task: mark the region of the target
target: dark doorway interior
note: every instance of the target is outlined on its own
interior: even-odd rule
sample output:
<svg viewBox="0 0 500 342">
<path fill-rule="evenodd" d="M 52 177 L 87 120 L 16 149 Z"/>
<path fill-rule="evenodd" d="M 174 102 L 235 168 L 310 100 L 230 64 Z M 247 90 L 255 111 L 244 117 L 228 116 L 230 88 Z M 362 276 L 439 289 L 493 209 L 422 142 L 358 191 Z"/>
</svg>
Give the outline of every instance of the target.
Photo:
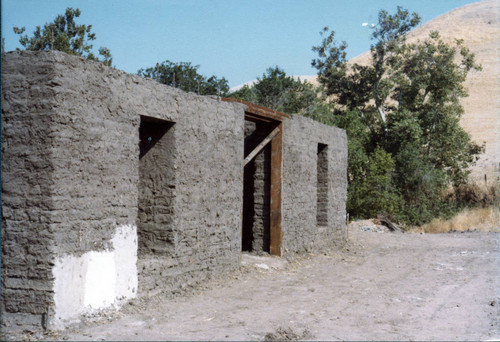
<svg viewBox="0 0 500 342">
<path fill-rule="evenodd" d="M 169 255 L 173 252 L 174 245 L 173 215 L 173 205 L 175 184 L 174 182 L 173 161 L 175 155 L 174 136 L 174 123 L 142 116 L 139 130 L 139 146 L 140 150 L 139 159 L 139 174 L 138 225 L 138 255 L 150 254 Z"/>
<path fill-rule="evenodd" d="M 243 220 L 242 227 L 242 250 L 257 253 L 270 252 L 270 196 L 271 174 L 271 144 L 267 144 L 244 168 Z M 245 120 L 245 140 L 244 147 L 246 156 L 269 134 L 276 125 L 268 122 L 256 122 Z"/>
</svg>

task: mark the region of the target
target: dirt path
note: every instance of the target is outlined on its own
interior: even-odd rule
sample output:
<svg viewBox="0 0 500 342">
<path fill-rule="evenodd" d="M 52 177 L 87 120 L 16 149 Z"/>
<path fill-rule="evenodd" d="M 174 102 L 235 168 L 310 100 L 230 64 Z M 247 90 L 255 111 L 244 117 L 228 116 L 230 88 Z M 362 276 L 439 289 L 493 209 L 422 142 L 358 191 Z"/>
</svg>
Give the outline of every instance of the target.
<svg viewBox="0 0 500 342">
<path fill-rule="evenodd" d="M 349 230 L 350 242 L 345 251 L 329 255 L 314 256 L 289 262 L 278 258 L 245 256 L 243 270 L 232 277 L 212 282 L 210 287 L 188 295 L 141 304 L 128 305 L 121 313 L 95 323 L 85 323 L 63 332 L 57 338 L 74 340 L 262 340 L 266 338 L 334 340 L 480 340 L 500 338 L 499 303 L 500 299 L 499 254 L 499 233 L 456 233 L 428 235 L 363 231 L 359 225 Z"/>
</svg>

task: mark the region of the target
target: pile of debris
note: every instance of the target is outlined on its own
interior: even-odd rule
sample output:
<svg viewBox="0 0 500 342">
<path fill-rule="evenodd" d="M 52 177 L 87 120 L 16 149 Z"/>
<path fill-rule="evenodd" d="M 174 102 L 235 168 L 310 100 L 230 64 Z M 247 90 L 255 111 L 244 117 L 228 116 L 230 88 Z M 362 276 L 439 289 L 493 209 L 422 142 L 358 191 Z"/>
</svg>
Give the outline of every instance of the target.
<svg viewBox="0 0 500 342">
<path fill-rule="evenodd" d="M 374 219 L 354 221 L 349 224 L 349 230 L 355 230 L 384 233 L 385 232 L 404 232 L 404 230 L 399 226 L 391 221 L 386 217 L 382 215 L 378 215 L 378 217 Z"/>
</svg>

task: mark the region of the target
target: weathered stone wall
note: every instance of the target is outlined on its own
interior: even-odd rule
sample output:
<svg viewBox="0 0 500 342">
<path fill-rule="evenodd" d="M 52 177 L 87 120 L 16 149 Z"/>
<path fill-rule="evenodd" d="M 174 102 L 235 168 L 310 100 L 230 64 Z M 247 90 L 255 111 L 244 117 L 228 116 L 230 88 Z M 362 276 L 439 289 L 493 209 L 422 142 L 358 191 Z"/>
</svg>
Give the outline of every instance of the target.
<svg viewBox="0 0 500 342">
<path fill-rule="evenodd" d="M 54 90 L 50 83 L 54 73 L 52 59 L 46 55 L 41 55 L 34 61 L 30 55 L 20 55 L 15 58 L 8 56 L 2 60 L 2 176 L 1 277 L 1 313 L 3 322 L 11 322 L 17 317 L 22 317 L 22 321 L 27 325 L 40 323 L 53 305 L 52 289 L 53 285 L 52 269 L 54 232 L 51 225 L 54 206 L 52 198 L 54 164 L 52 160 L 53 153 L 50 147 L 54 139 L 51 133 L 53 107 L 55 106 Z"/>
<path fill-rule="evenodd" d="M 326 126 L 304 117 L 295 115 L 284 121 L 283 164 L 282 206 L 283 224 L 283 250 L 288 253 L 318 252 L 341 246 L 345 240 L 345 203 L 347 196 L 347 140 L 345 131 L 334 127 Z M 327 225 L 317 225 L 318 201 L 317 187 L 318 173 L 318 144 L 327 145 L 326 149 L 328 169 L 327 174 L 328 192 Z"/>
<path fill-rule="evenodd" d="M 176 156 L 174 164 L 175 174 L 173 238 L 175 247 L 171 256 L 166 258 L 151 254 L 147 257 L 139 258 L 139 291 L 143 294 L 152 295 L 160 291 L 170 291 L 187 286 L 204 279 L 211 274 L 216 274 L 233 270 L 239 267 L 241 247 L 241 221 L 243 186 L 242 172 L 243 166 L 243 136 L 244 122 L 243 107 L 224 102 L 211 98 L 184 93 L 167 87 L 162 87 L 171 92 L 175 92 L 175 105 L 166 107 L 165 112 L 177 114 L 167 119 L 175 123 L 174 130 L 176 150 Z"/>
<path fill-rule="evenodd" d="M 14 52 L 3 55 L 2 82 L 2 274 L 1 311 L 3 323 L 12 327 L 13 322 L 56 327 L 86 311 L 101 308 L 138 295 L 152 295 L 164 291 L 170 292 L 239 267 L 242 246 L 243 164 L 245 132 L 244 105 L 184 92 L 77 57 L 53 52 Z M 344 242 L 347 150 L 345 132 L 301 117 L 284 120 L 283 165 L 283 248 L 285 253 L 323 250 Z M 269 203 L 269 148 L 265 148 L 255 160 L 251 177 L 253 202 L 253 249 L 266 249 Z M 318 224 L 318 177 L 327 177 L 326 208 L 319 208 L 327 224 Z M 318 172 L 318 143 L 326 145 L 327 170 Z M 271 127 L 258 130 L 263 135 L 245 147 L 250 149 L 271 131 Z"/>
<path fill-rule="evenodd" d="M 57 52 L 46 52 L 53 59 L 54 71 L 50 85 L 53 90 L 56 104 L 51 114 L 54 121 L 51 128 L 53 140 L 47 148 L 53 152 L 51 159 L 54 165 L 52 196 L 52 227 L 55 237 L 53 244 L 55 255 L 53 272 L 55 281 L 54 290 L 55 306 L 53 316 L 54 325 L 61 325 L 66 320 L 87 310 L 104 307 L 122 298 L 133 298 L 137 292 L 137 232 L 138 164 L 139 144 L 138 129 L 141 118 L 114 92 L 119 91 L 118 84 L 127 83 L 128 79 L 125 75 L 103 65 Z"/>
<path fill-rule="evenodd" d="M 265 252 L 269 253 L 270 249 L 270 189 L 271 167 L 271 145 L 269 144 L 256 155 L 252 163 L 254 163 L 255 171 L 253 175 L 254 181 L 254 200 L 255 210 L 253 220 L 253 232 L 252 251 L 260 253 L 261 252 Z M 269 132 L 265 131 L 266 134 L 259 139 L 263 139 Z"/>
<path fill-rule="evenodd" d="M 252 251 L 253 237 L 253 220 L 255 213 L 255 198 L 254 183 L 255 163 L 251 162 L 244 166 L 244 170 L 243 175 L 244 179 L 243 190 L 243 201 L 242 224 L 242 251 Z M 244 156 L 248 155 L 254 147 L 254 137 L 256 129 L 256 123 L 248 121 L 245 121 L 244 136 Z"/>
<path fill-rule="evenodd" d="M 241 176 L 243 148 L 242 134 L 243 126 L 243 111 L 241 106 L 221 102 L 217 99 L 199 96 L 161 85 L 154 81 L 123 73 L 92 63 L 62 55 L 59 65 L 73 81 L 75 73 L 81 80 L 76 91 L 87 95 L 81 101 L 92 104 L 94 112 L 102 109 L 107 119 L 129 122 L 120 126 L 129 132 L 116 132 L 110 137 L 114 144 L 125 146 L 128 150 L 114 151 L 115 158 L 125 158 L 117 165 L 110 165 L 109 171 L 126 175 L 131 181 L 131 189 L 126 186 L 129 182 L 123 178 L 105 188 L 105 197 L 113 196 L 117 199 L 120 217 L 136 224 L 138 200 L 139 168 L 139 134 L 140 116 L 164 120 L 174 123 L 173 131 L 167 134 L 175 144 L 175 157 L 168 161 L 172 163 L 162 176 L 168 177 L 168 170 L 174 169 L 176 177 L 167 182 L 172 196 L 172 217 L 162 217 L 172 224 L 164 228 L 169 231 L 169 241 L 174 242 L 166 256 L 160 245 L 151 253 L 140 254 L 138 262 L 139 282 L 139 293 L 152 294 L 164 290 L 172 290 L 206 278 L 211 273 L 234 269 L 239 266 L 242 183 Z M 150 246 L 160 241 L 159 236 L 154 234 L 143 238 L 145 245 L 148 238 Z M 96 136 L 107 136 L 117 128 L 109 127 L 105 132 L 96 132 Z M 76 64 L 68 70 L 66 61 Z M 119 189 L 120 194 L 116 196 L 113 189 Z M 66 101 L 73 107 L 75 102 Z M 92 111 L 84 114 L 92 116 Z M 106 215 L 112 219 L 114 215 Z"/>
<path fill-rule="evenodd" d="M 2 184 L 4 191 L 2 223 L 2 311 L 4 319 L 8 313 L 48 314 L 49 321 L 61 321 L 81 312 L 85 309 L 105 306 L 122 297 L 133 297 L 138 292 L 148 294 L 162 290 L 172 290 L 186 284 L 204 279 L 212 273 L 238 268 L 241 245 L 240 233 L 242 200 L 243 106 L 184 92 L 76 57 L 57 52 L 18 52 L 4 55 Z M 163 253 L 140 254 L 137 262 L 137 234 L 138 202 L 141 177 L 139 170 L 139 130 L 142 115 L 175 123 L 175 128 L 172 132 L 177 150 L 173 161 L 176 177 L 170 188 L 174 196 L 171 239 L 175 245 L 169 258 Z M 151 243 L 158 241 L 153 233 Z"/>
</svg>

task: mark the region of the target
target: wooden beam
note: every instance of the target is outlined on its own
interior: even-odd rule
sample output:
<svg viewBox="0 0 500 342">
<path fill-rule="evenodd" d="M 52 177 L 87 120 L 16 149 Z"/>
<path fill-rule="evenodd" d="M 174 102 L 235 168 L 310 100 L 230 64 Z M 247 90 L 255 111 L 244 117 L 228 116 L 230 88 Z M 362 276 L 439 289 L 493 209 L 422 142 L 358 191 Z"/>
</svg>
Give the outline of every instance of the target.
<svg viewBox="0 0 500 342">
<path fill-rule="evenodd" d="M 282 149 L 283 133 L 282 128 L 283 124 L 281 124 L 275 129 L 279 129 L 278 134 L 272 139 L 271 146 L 271 170 L 270 203 L 270 255 L 282 256 L 282 190 L 282 176 L 283 154 Z"/>
<path fill-rule="evenodd" d="M 281 128 L 277 127 L 256 147 L 245 157 L 244 162 L 244 166 L 245 166 L 264 148 L 280 131 L 280 129 Z"/>
<path fill-rule="evenodd" d="M 221 100 L 225 102 L 234 102 L 241 103 L 247 106 L 245 110 L 246 114 L 252 114 L 260 118 L 270 119 L 276 121 L 282 121 L 286 118 L 290 118 L 291 117 L 287 114 L 273 110 L 274 109 L 267 108 L 256 104 L 241 100 L 233 98 L 222 98 Z"/>
<path fill-rule="evenodd" d="M 254 115 L 250 113 L 246 112 L 245 113 L 245 120 L 246 120 L 258 123 L 261 122 L 267 122 L 265 123 L 273 122 L 273 120 Z"/>
</svg>

